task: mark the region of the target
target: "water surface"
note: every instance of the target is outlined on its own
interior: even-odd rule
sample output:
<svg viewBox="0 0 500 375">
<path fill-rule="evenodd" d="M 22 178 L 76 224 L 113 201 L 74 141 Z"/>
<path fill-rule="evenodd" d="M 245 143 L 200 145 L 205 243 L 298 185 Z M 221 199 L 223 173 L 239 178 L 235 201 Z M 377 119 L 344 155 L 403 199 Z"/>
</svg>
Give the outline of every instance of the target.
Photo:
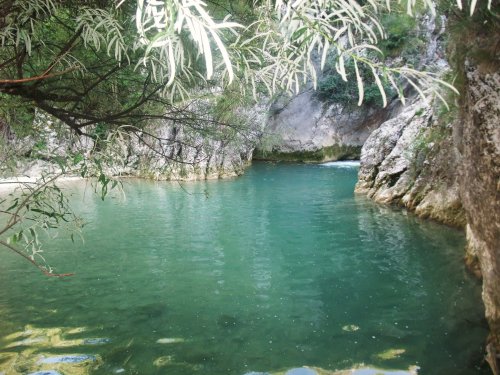
<svg viewBox="0 0 500 375">
<path fill-rule="evenodd" d="M 482 346 L 486 336 L 479 284 L 465 272 L 462 262 L 464 237 L 461 233 L 353 195 L 357 171 L 356 165 L 304 165 L 257 163 L 242 177 L 233 180 L 185 183 L 157 183 L 131 180 L 125 183 L 126 199 L 118 195 L 103 202 L 81 186 L 75 187 L 74 203 L 87 222 L 84 244 L 60 238 L 47 245 L 50 263 L 60 272 L 76 272 L 74 277 L 63 279 L 46 278 L 21 259 L 5 252 L 0 252 L 0 374 L 24 374 L 50 369 L 65 374 L 244 374 L 253 371 L 275 373 L 296 367 L 311 366 L 331 371 L 364 365 L 391 370 L 406 370 L 414 364 L 420 367 L 419 374 L 480 374 Z"/>
</svg>

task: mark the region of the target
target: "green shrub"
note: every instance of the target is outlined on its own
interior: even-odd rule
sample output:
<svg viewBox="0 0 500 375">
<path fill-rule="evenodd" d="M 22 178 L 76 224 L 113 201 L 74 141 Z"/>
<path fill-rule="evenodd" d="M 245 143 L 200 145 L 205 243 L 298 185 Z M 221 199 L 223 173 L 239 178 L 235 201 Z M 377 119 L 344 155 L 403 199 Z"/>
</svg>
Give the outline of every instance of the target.
<svg viewBox="0 0 500 375">
<path fill-rule="evenodd" d="M 354 65 L 352 61 L 346 64 L 347 82 L 343 80 L 341 76 L 332 68 L 327 69 L 323 78 L 319 80 L 317 94 L 320 99 L 338 103 L 349 106 L 357 104 L 359 96 L 357 82 L 355 74 Z M 362 64 L 357 64 L 363 81 L 364 87 L 364 104 L 370 106 L 382 106 L 383 102 L 379 89 L 374 80 L 372 72 L 370 68 Z M 382 84 L 388 98 L 390 98 L 396 93 L 388 81 L 381 77 Z"/>
<path fill-rule="evenodd" d="M 395 13 L 396 12 L 382 15 L 381 22 L 385 29 L 387 34 L 387 39 L 380 41 L 377 45 L 384 53 L 385 57 L 395 57 L 401 55 L 403 51 L 408 45 L 410 48 L 417 38 L 417 28 L 416 19 L 405 14 Z"/>
</svg>

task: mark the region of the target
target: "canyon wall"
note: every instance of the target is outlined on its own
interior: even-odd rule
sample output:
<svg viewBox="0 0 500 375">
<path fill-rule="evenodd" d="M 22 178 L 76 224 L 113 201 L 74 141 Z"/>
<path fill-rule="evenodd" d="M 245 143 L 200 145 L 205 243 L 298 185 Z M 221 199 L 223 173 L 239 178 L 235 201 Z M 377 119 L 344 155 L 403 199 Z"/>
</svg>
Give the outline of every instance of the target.
<svg viewBox="0 0 500 375">
<path fill-rule="evenodd" d="M 330 102 L 320 99 L 313 87 L 308 87 L 297 95 L 290 97 L 281 97 L 272 104 L 265 129 L 266 134 L 273 139 L 267 150 L 260 146 L 253 155 L 255 159 L 315 162 L 321 162 L 350 159 L 359 159 L 361 147 L 368 137 L 370 133 L 389 117 L 390 110 L 377 107 L 364 106 L 360 107 L 351 104 Z"/>
<path fill-rule="evenodd" d="M 466 67 L 467 85 L 465 97 L 462 134 L 457 145 L 462 152 L 463 161 L 458 172 L 460 177 L 460 194 L 466 214 L 467 222 L 468 258 L 470 263 L 479 265 L 483 281 L 483 299 L 491 333 L 488 346 L 488 360 L 496 375 L 500 373 L 500 75 L 497 68 L 488 67 L 481 64 L 477 65 L 468 63 Z"/>
<path fill-rule="evenodd" d="M 102 131 L 98 128 L 85 129 L 88 136 L 76 135 L 66 126 L 55 121 L 47 114 L 38 112 L 33 123 L 34 134 L 23 137 L 18 137 L 10 131 L 7 124 L 0 128 L 0 161 L 3 154 L 10 153 L 11 157 L 5 159 L 16 161 L 14 166 L 0 163 L 0 177 L 20 176 L 35 179 L 44 174 L 61 172 L 61 160 L 70 176 L 73 168 L 79 175 L 84 162 L 95 168 L 95 161 L 99 160 L 100 167 L 106 175 L 148 178 L 158 180 L 195 180 L 224 178 L 240 175 L 251 162 L 253 150 L 261 134 L 267 111 L 266 105 L 255 105 L 251 107 L 241 107 L 236 110 L 242 121 L 234 121 L 234 125 L 224 125 L 224 121 L 218 121 L 210 115 L 210 102 L 201 102 L 191 112 L 194 120 L 184 121 L 167 120 L 155 121 L 140 129 L 131 126 Z M 71 165 L 74 158 L 83 159 L 78 165 Z M 89 173 L 99 174 L 98 170 Z"/>
</svg>

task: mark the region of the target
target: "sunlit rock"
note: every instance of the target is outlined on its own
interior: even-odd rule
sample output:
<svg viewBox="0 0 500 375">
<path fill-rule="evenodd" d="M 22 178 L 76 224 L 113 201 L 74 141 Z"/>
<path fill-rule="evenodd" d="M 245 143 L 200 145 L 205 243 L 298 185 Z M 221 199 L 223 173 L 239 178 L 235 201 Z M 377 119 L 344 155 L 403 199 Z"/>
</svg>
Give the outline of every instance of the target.
<svg viewBox="0 0 500 375">
<path fill-rule="evenodd" d="M 110 340 L 105 338 L 89 339 L 79 339 L 67 340 L 64 336 L 82 332 L 86 329 L 81 327 L 71 329 L 63 328 L 36 328 L 28 324 L 23 331 L 17 332 L 4 337 L 5 341 L 12 341 L 4 347 L 11 348 L 23 346 L 29 347 L 60 348 L 71 347 L 83 345 L 94 345 L 100 343 L 108 342 Z"/>
</svg>

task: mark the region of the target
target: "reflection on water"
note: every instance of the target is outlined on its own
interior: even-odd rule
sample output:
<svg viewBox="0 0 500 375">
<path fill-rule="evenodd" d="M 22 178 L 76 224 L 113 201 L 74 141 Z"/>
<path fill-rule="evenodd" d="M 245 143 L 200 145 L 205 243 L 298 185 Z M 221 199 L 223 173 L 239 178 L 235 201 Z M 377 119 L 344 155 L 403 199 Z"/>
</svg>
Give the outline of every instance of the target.
<svg viewBox="0 0 500 375">
<path fill-rule="evenodd" d="M 81 186 L 73 186 L 75 206 L 87 220 L 85 243 L 75 245 L 61 238 L 51 243 L 52 264 L 64 272 L 76 271 L 76 276 L 63 280 L 47 279 L 10 254 L 0 254 L 0 337 L 0 374 L 26 374 L 49 370 L 66 374 L 244 374 L 259 373 L 299 375 L 312 371 L 318 374 L 340 375 L 338 370 L 356 368 L 356 375 L 375 374 L 378 368 L 393 369 L 390 375 L 415 373 L 418 365 L 422 374 L 480 373 L 481 346 L 487 333 L 481 323 L 480 287 L 462 270 L 463 235 L 451 229 L 423 221 L 353 195 L 357 169 L 319 166 L 256 164 L 242 179 L 178 184 L 131 181 L 125 184 L 126 198 L 116 196 L 102 202 L 88 192 L 82 197 Z M 86 327 L 79 332 L 64 327 Z"/>
<path fill-rule="evenodd" d="M 320 164 L 320 166 L 328 167 L 345 168 L 350 168 L 348 169 L 359 167 L 360 165 L 360 161 L 358 160 L 351 160 L 349 161 L 340 161 L 328 162 Z"/>
<path fill-rule="evenodd" d="M 42 375 L 57 374 L 89 374 L 103 363 L 99 355 L 74 354 L 54 355 L 56 349 L 63 348 L 67 350 L 79 350 L 79 347 L 106 344 L 110 340 L 106 338 L 77 338 L 86 329 L 82 327 L 76 328 L 36 328 L 27 324 L 24 330 L 7 335 L 1 339 L 4 349 L 0 355 L 0 363 L 5 375 L 26 373 Z"/>
</svg>

